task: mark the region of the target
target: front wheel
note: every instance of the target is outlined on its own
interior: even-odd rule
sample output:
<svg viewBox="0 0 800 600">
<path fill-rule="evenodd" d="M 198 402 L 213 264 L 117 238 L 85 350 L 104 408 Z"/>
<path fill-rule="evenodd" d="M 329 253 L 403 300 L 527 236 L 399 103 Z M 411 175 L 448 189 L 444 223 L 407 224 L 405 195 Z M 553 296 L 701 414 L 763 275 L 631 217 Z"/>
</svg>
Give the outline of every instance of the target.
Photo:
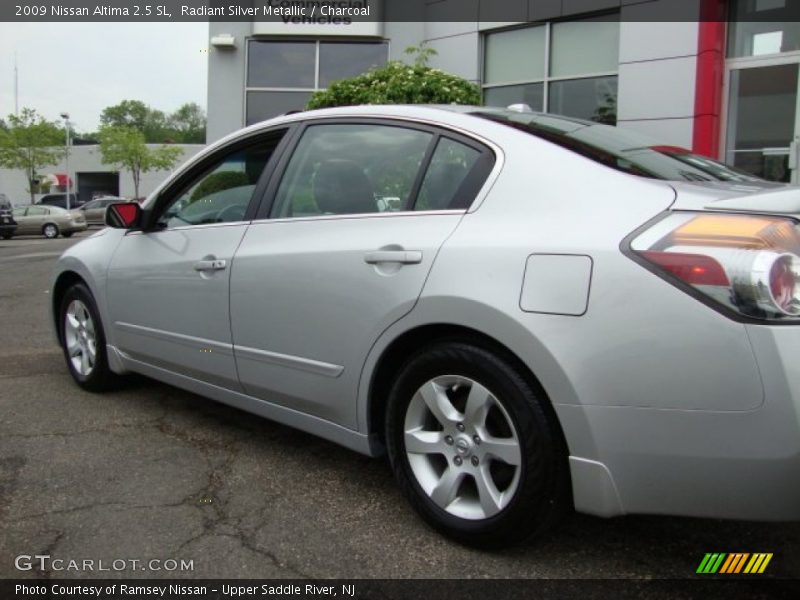
<svg viewBox="0 0 800 600">
<path fill-rule="evenodd" d="M 62 346 L 69 371 L 75 381 L 86 390 L 96 392 L 112 389 L 118 381 L 118 376 L 109 369 L 104 331 L 93 297 L 87 287 L 82 282 L 69 287 L 62 300 L 59 313 L 60 333 Z"/>
<path fill-rule="evenodd" d="M 59 229 L 54 223 L 49 223 L 43 226 L 42 233 L 46 239 L 53 239 L 59 236 Z"/>
<path fill-rule="evenodd" d="M 496 354 L 466 343 L 452 342 L 435 345 L 405 364 L 398 375 L 390 397 L 387 411 L 386 436 L 390 461 L 401 488 L 413 506 L 430 525 L 462 543 L 487 547 L 505 546 L 525 540 L 554 526 L 567 510 L 570 499 L 566 450 L 555 418 L 539 391 L 534 389 L 510 362 Z"/>
</svg>

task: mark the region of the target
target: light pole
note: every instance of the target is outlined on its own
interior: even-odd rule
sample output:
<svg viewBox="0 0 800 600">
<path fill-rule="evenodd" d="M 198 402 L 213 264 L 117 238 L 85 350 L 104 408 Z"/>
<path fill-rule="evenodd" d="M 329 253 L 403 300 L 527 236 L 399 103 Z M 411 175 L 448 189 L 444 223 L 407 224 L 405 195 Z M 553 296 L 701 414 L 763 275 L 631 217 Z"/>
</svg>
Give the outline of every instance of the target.
<svg viewBox="0 0 800 600">
<path fill-rule="evenodd" d="M 70 130 L 69 113 L 64 112 L 59 115 L 64 119 L 66 132 L 65 149 L 66 191 L 66 209 L 70 210 L 71 206 L 70 193 L 71 186 L 70 183 L 69 158 L 70 136 Z"/>
</svg>

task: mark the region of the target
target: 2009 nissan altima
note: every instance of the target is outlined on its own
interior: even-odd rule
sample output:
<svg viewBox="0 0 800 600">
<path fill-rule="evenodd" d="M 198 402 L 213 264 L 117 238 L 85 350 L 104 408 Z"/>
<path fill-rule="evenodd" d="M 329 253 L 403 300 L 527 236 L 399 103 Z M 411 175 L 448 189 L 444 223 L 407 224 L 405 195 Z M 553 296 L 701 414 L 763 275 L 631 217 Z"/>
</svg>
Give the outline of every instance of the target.
<svg viewBox="0 0 800 600">
<path fill-rule="evenodd" d="M 106 229 L 72 247 L 60 258 L 52 287 L 53 315 L 69 371 L 80 386 L 93 391 L 108 389 L 126 371 L 142 374 L 318 435 L 367 455 L 388 454 L 398 483 L 416 510 L 434 527 L 464 543 L 493 546 L 517 542 L 550 528 L 569 509 L 608 517 L 632 512 L 793 521 L 800 513 L 800 190 L 775 186 L 679 148 L 660 146 L 622 129 L 515 108 L 369 106 L 299 113 L 256 124 L 213 144 L 176 172 L 141 207 L 136 203 L 111 205 Z"/>
</svg>

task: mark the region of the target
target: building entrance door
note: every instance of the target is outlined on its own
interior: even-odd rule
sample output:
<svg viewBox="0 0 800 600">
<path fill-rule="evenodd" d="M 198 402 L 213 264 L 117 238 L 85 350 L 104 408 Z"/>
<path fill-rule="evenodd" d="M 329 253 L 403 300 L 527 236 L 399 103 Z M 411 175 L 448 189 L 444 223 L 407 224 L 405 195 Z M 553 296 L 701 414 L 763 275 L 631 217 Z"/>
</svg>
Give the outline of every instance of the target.
<svg viewBox="0 0 800 600">
<path fill-rule="evenodd" d="M 749 59 L 730 61 L 727 71 L 728 109 L 727 129 L 725 143 L 725 161 L 729 164 L 765 179 L 782 182 L 800 183 L 800 160 L 797 155 L 800 142 L 800 55 L 769 59 Z"/>
</svg>

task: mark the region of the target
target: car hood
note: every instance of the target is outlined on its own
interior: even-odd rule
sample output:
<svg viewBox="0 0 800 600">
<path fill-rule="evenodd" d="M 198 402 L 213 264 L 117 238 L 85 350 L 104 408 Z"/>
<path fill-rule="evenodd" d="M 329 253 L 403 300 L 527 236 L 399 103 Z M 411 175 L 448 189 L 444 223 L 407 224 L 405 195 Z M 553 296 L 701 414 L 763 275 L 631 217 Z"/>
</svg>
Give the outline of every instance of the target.
<svg viewBox="0 0 800 600">
<path fill-rule="evenodd" d="M 800 220 L 800 187 L 764 181 L 744 184 L 725 182 L 692 183 L 670 182 L 677 194 L 675 202 L 671 208 L 675 210 L 703 210 L 730 211 L 791 216 Z"/>
</svg>

